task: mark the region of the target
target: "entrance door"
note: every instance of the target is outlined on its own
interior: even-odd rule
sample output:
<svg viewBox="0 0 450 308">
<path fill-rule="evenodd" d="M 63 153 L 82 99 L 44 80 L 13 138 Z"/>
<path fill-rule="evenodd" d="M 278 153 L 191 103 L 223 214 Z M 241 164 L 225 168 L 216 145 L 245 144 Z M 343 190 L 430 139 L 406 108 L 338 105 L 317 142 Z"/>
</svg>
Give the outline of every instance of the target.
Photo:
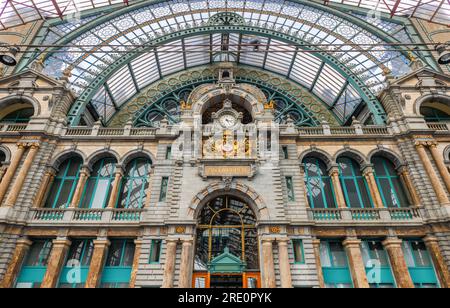
<svg viewBox="0 0 450 308">
<path fill-rule="evenodd" d="M 197 272 L 193 274 L 193 282 L 192 287 L 195 288 L 261 288 L 261 284 L 260 273 L 256 272 L 245 272 L 241 274 L 213 274 L 206 272 Z"/>
</svg>

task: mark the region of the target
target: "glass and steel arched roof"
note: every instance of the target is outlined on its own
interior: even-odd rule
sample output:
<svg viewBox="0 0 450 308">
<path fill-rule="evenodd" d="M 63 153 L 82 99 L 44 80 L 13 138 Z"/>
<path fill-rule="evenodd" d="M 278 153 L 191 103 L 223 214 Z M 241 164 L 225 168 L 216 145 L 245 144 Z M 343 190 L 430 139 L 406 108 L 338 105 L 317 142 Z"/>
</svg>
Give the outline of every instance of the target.
<svg viewBox="0 0 450 308">
<path fill-rule="evenodd" d="M 45 73 L 55 77 L 61 77 L 63 71 L 71 71 L 70 86 L 80 96 L 79 101 L 71 112 L 71 122 L 76 123 L 77 117 L 88 102 L 92 103 L 99 114 L 108 121 L 123 104 L 148 85 L 175 72 L 197 66 L 226 60 L 262 68 L 284 76 L 300 84 L 320 98 L 333 111 L 343 124 L 361 104 L 366 103 L 376 117 L 383 113 L 376 105 L 375 95 L 385 87 L 387 73 L 400 76 L 409 72 L 409 60 L 404 51 L 388 44 L 409 41 L 409 37 L 398 24 L 376 20 L 365 21 L 360 12 L 354 12 L 354 18 L 310 1 L 256 0 L 241 0 L 231 1 L 219 0 L 199 1 L 174 0 L 170 1 L 145 1 L 119 9 L 97 12 L 69 22 L 55 24 L 40 34 L 41 44 L 60 44 L 63 48 L 40 48 L 45 59 Z M 212 17 L 225 12 L 233 16 L 230 21 L 216 20 Z"/>
</svg>

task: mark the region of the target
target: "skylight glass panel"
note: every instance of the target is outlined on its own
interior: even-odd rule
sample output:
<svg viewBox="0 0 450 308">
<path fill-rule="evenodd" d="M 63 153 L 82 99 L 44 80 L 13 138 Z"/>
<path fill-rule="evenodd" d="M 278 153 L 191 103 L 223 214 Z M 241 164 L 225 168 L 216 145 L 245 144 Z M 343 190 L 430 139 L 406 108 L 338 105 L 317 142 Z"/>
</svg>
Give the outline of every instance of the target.
<svg viewBox="0 0 450 308">
<path fill-rule="evenodd" d="M 265 52 L 267 48 L 268 40 L 267 38 L 263 37 L 248 35 L 243 35 L 242 42 L 243 46 L 241 47 L 240 60 L 241 63 L 255 66 L 262 67 L 265 57 Z"/>
<path fill-rule="evenodd" d="M 101 116 L 104 120 L 108 121 L 111 118 L 115 111 L 115 107 L 110 97 L 104 87 L 101 87 L 98 91 L 94 96 L 91 101 L 92 106 L 94 107 L 100 117 Z"/>
<path fill-rule="evenodd" d="M 295 47 L 282 43 L 283 42 L 273 40 L 269 49 L 266 60 L 265 64 L 265 68 L 269 70 L 273 71 L 279 74 L 287 75 L 290 69 L 291 65 L 295 52 Z"/>
<path fill-rule="evenodd" d="M 202 35 L 198 36 L 191 37 L 184 39 L 185 48 L 186 52 L 186 57 L 187 67 L 192 67 L 208 63 L 210 62 L 210 56 L 208 52 L 199 52 L 197 51 L 206 50 L 210 47 L 201 47 L 198 45 L 210 46 L 210 35 Z"/>
<path fill-rule="evenodd" d="M 137 92 L 130 72 L 127 65 L 122 68 L 108 80 L 107 84 L 110 90 L 115 102 L 120 106 L 130 98 Z"/>
<path fill-rule="evenodd" d="M 333 69 L 330 65 L 326 64 L 321 71 L 316 84 L 313 89 L 313 92 L 319 97 L 329 104 L 333 102 L 342 89 L 345 83 L 345 79 L 337 71 Z"/>
<path fill-rule="evenodd" d="M 298 52 L 295 58 L 291 72 L 289 77 L 295 81 L 309 88 L 310 88 L 315 78 L 319 71 L 322 61 L 316 57 L 308 53 L 304 52 Z"/>
<path fill-rule="evenodd" d="M 155 81 L 160 78 L 155 56 L 154 52 L 150 51 L 150 52 L 144 54 L 140 56 L 133 61 L 131 63 L 132 70 L 136 79 L 139 88 L 142 89 L 151 83 Z"/>
<path fill-rule="evenodd" d="M 157 47 L 157 53 L 162 73 L 163 77 L 173 73 L 184 69 L 184 63 L 183 59 L 184 55 L 182 51 L 183 51 L 182 44 L 180 40 L 173 42 L 161 47 Z"/>
<path fill-rule="evenodd" d="M 353 113 L 362 101 L 361 97 L 355 89 L 351 86 L 347 86 L 347 87 L 338 100 L 334 106 L 333 110 L 338 117 L 343 121 L 346 121 Z"/>
</svg>

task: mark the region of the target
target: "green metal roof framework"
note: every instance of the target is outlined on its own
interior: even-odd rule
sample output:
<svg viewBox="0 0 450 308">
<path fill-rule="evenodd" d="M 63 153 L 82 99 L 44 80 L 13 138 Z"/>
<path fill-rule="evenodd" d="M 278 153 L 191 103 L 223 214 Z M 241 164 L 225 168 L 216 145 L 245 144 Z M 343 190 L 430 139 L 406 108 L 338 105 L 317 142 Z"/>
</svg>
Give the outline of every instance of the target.
<svg viewBox="0 0 450 308">
<path fill-rule="evenodd" d="M 317 52 L 305 54 L 299 49 L 317 48 L 317 43 L 328 43 L 325 39 L 332 36 L 335 41 L 352 43 L 351 39 L 359 38 L 356 42 L 367 43 L 400 43 L 397 39 L 382 30 L 381 26 L 374 26 L 361 19 L 309 1 L 268 1 L 262 0 L 232 1 L 236 6 L 239 1 L 243 5 L 242 9 L 229 7 L 226 1 L 147 1 L 114 11 L 106 10 L 102 16 L 100 11 L 91 12 L 70 26 L 60 21 L 55 21 L 40 32 L 40 42 L 67 46 L 65 55 L 55 48 L 45 49 L 47 73 L 59 77 L 64 67 L 72 67 L 71 87 L 80 95 L 68 116 L 72 124 L 76 124 L 88 103 L 100 103 L 107 107 L 106 121 L 137 92 L 150 83 L 188 67 L 188 61 L 199 66 L 212 61 L 212 56 L 207 60 L 193 53 L 183 53 L 183 57 L 170 55 L 167 50 L 188 51 L 200 41 L 208 43 L 220 55 L 220 45 L 225 35 L 235 43 L 235 50 L 228 50 L 226 54 L 235 54 L 239 63 L 247 56 L 245 65 L 252 65 L 251 52 L 246 56 L 242 53 L 243 38 L 255 38 L 269 49 L 257 66 L 275 71 L 282 65 L 284 75 L 311 90 L 333 109 L 340 106 L 340 110 L 337 114 L 343 124 L 358 106 L 353 105 L 346 110 L 345 98 L 349 96 L 354 103 L 359 95 L 373 113 L 375 122 L 381 124 L 384 119 L 384 112 L 374 94 L 385 86 L 381 70 L 388 63 L 394 69 L 389 57 L 383 61 L 376 61 L 377 47 L 373 47 L 374 53 L 359 53 L 352 47 L 342 47 L 334 53 Z M 211 25 L 207 23 L 211 17 L 225 10 L 241 14 L 246 23 L 238 25 Z M 291 78 L 292 71 L 299 70 L 309 63 L 317 65 L 312 72 L 314 77 Z M 337 20 L 330 30 L 320 24 L 326 16 L 329 20 Z M 288 4 L 298 10 L 298 17 L 286 15 L 286 8 Z M 372 64 L 368 68 L 355 60 L 363 54 Z M 343 27 L 354 33 L 349 37 L 339 37 L 338 30 Z M 280 57 L 270 51 L 274 43 L 285 52 Z M 399 52 L 392 55 L 398 58 L 407 56 L 407 49 L 398 46 Z M 323 88 L 330 83 L 335 85 L 333 95 L 327 95 Z M 158 34 L 152 33 L 153 29 L 148 27 L 156 21 L 159 25 Z M 377 70 L 377 78 L 367 77 L 366 70 Z M 309 20 L 299 20 L 305 13 L 317 15 Z M 153 14 L 147 21 L 141 22 L 141 14 Z M 295 31 L 299 25 L 303 31 L 301 40 Z M 77 43 L 80 47 L 87 42 L 95 48 L 74 47 Z M 126 19 L 131 20 L 130 24 L 121 26 L 120 22 Z M 101 31 L 106 29 L 111 32 L 102 38 Z M 421 53 L 426 64 L 435 65 Z M 28 62 L 39 55 L 40 51 L 29 57 Z M 123 45 L 112 49 L 111 42 Z M 18 69 L 24 69 L 27 64 L 26 59 Z M 276 23 L 281 17 L 285 22 L 281 25 Z M 59 60 L 59 68 L 50 65 Z M 205 6 L 195 9 L 193 3 Z M 92 54 L 93 49 L 105 54 Z M 200 18 L 194 23 L 194 13 Z M 332 74 L 335 80 L 326 80 Z M 253 16 L 259 16 L 259 20 L 252 20 Z M 261 16 L 267 19 L 261 24 Z M 145 80 L 144 75 L 154 77 Z M 295 58 L 304 58 L 299 63 Z M 315 88 L 318 82 L 322 88 Z M 126 87 L 133 90 L 122 91 Z M 159 16 L 154 16 L 159 9 Z M 288 54 L 288 61 L 283 62 Z M 147 67 L 142 70 L 141 64 Z M 176 23 L 169 25 L 167 21 Z"/>
</svg>

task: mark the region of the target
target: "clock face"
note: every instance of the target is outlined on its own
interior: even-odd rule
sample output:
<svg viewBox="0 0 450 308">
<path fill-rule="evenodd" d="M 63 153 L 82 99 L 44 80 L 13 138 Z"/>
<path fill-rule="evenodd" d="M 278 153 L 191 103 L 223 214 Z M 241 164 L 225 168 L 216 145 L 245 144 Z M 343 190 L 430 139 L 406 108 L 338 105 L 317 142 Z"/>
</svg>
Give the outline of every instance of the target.
<svg viewBox="0 0 450 308">
<path fill-rule="evenodd" d="M 233 115 L 229 114 L 224 114 L 226 115 L 222 115 L 219 120 L 221 125 L 224 127 L 228 128 L 232 127 L 236 124 L 237 120 L 236 119 Z"/>
</svg>

